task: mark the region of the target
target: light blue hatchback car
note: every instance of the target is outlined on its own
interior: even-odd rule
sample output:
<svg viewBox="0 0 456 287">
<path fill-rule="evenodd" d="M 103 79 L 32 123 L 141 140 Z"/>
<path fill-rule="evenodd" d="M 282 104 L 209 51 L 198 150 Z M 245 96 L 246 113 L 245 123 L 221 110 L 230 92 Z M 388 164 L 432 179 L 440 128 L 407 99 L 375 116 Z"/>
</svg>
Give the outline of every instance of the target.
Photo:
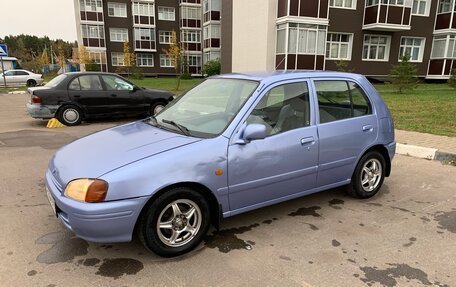
<svg viewBox="0 0 456 287">
<path fill-rule="evenodd" d="M 390 112 L 373 86 L 363 76 L 349 73 L 297 71 L 265 74 L 229 74 L 210 78 L 173 101 L 155 117 L 105 130 L 80 139 L 58 150 L 50 162 L 46 177 L 47 194 L 56 215 L 66 227 L 83 239 L 96 242 L 129 242 L 136 231 L 145 246 L 159 255 L 168 257 L 182 254 L 199 245 L 211 223 L 217 227 L 221 219 L 255 209 L 331 188 L 347 185 L 350 193 L 359 198 L 369 198 L 379 191 L 385 177 L 389 176 L 395 148 L 394 129 Z"/>
</svg>

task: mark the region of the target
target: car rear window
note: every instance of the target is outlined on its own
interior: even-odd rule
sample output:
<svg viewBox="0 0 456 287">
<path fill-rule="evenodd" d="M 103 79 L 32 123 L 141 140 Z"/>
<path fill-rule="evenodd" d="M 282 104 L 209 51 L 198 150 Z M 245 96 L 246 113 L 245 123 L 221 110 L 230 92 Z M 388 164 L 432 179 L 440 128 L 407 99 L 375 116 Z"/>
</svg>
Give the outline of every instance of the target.
<svg viewBox="0 0 456 287">
<path fill-rule="evenodd" d="M 61 83 L 67 76 L 68 75 L 62 74 L 58 76 L 53 79 L 46 84 L 45 86 L 50 87 L 55 87 Z"/>
</svg>

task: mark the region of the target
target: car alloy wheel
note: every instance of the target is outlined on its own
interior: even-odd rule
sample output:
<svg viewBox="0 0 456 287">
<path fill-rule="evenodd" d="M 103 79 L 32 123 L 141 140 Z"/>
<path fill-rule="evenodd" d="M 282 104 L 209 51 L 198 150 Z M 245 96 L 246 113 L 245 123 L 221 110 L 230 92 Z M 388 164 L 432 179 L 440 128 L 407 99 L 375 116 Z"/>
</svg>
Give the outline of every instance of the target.
<svg viewBox="0 0 456 287">
<path fill-rule="evenodd" d="M 371 159 L 365 162 L 361 171 L 361 177 L 360 175 L 362 189 L 363 188 L 366 192 L 370 192 L 377 188 L 381 180 L 382 176 L 382 166 L 379 160 L 374 158 Z"/>
<path fill-rule="evenodd" d="M 370 151 L 363 156 L 358 163 L 351 180 L 351 183 L 348 185 L 347 192 L 353 196 L 359 198 L 369 198 L 375 195 L 380 189 L 383 183 L 385 177 L 386 167 L 386 163 L 384 158 L 382 154 L 377 151 Z"/>
<path fill-rule="evenodd" d="M 201 210 L 195 202 L 187 199 L 180 199 L 174 201 L 166 206 L 161 212 L 158 218 L 157 227 L 157 234 L 162 243 L 171 247 L 178 247 L 186 244 L 192 240 L 196 235 L 201 227 L 202 219 Z"/>
</svg>

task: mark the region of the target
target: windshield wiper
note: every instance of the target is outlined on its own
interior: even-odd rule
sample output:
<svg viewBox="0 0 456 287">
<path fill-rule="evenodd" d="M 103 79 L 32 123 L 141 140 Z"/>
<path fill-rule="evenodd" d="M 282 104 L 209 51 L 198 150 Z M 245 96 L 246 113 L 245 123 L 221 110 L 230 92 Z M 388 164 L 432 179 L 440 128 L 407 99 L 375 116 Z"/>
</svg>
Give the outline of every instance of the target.
<svg viewBox="0 0 456 287">
<path fill-rule="evenodd" d="M 163 119 L 162 118 L 162 122 L 168 124 L 172 125 L 176 127 L 185 135 L 190 136 L 190 133 L 187 127 L 186 127 L 171 120 Z"/>
</svg>

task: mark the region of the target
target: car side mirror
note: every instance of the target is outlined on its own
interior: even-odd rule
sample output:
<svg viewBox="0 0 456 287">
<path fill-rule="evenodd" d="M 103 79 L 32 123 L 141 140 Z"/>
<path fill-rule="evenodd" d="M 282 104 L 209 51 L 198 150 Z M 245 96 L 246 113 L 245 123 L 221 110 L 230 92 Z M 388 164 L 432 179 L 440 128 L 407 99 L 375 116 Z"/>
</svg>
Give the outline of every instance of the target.
<svg viewBox="0 0 456 287">
<path fill-rule="evenodd" d="M 262 124 L 254 123 L 255 124 L 250 124 L 246 126 L 243 132 L 242 136 L 240 140 L 236 141 L 237 144 L 246 144 L 253 140 L 257 140 L 266 138 L 267 134 L 267 128 L 266 126 Z"/>
</svg>

